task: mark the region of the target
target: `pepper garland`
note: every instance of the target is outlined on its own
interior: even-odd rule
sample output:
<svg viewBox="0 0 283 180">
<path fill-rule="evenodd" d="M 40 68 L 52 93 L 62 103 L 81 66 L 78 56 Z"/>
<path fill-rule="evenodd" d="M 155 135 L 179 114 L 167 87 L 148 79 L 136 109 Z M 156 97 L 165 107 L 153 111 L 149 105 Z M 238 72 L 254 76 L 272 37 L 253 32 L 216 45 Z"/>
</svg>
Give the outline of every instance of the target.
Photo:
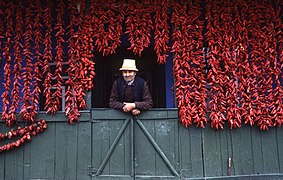
<svg viewBox="0 0 283 180">
<path fill-rule="evenodd" d="M 56 38 L 56 46 L 55 51 L 56 49 L 55 61 L 56 65 L 56 69 L 53 76 L 53 81 L 54 79 L 56 83 L 52 86 L 55 90 L 51 97 L 52 101 L 52 102 L 54 105 L 54 111 L 57 112 L 61 106 L 60 103 L 60 99 L 62 99 L 62 86 L 63 82 L 62 73 L 62 66 L 64 53 L 63 48 L 63 44 L 65 40 L 63 38 L 65 32 L 63 22 L 63 17 L 65 8 L 65 4 L 64 1 L 57 1 L 56 12 L 56 23 L 54 29 L 56 32 L 55 36 Z"/>
<path fill-rule="evenodd" d="M 52 16 L 51 14 L 52 2 L 48 0 L 43 11 L 44 12 L 43 17 L 44 24 L 46 29 L 44 37 L 44 41 L 43 66 L 43 75 L 44 79 L 43 86 L 44 90 L 43 91 L 43 95 L 45 96 L 46 100 L 44 106 L 45 111 L 46 109 L 46 113 L 55 114 L 57 107 L 56 108 L 57 105 L 53 103 L 52 99 L 51 84 L 52 75 L 50 71 L 50 67 L 49 63 L 53 63 L 52 56 L 52 40 L 51 42 L 52 36 L 51 37 L 52 31 Z"/>
<path fill-rule="evenodd" d="M 10 143 L 0 146 L 0 153 L 3 152 L 16 148 L 23 144 L 27 141 L 31 141 L 32 140 L 32 136 L 36 136 L 38 134 L 42 132 L 47 128 L 47 124 L 45 120 L 40 119 L 38 122 L 36 122 L 32 123 L 30 126 L 20 127 L 16 128 L 18 129 L 12 129 L 8 132 L 4 133 L 5 134 L 0 133 L 0 140 L 10 139 L 17 136 L 21 136 L 21 138 Z"/>
<path fill-rule="evenodd" d="M 128 50 L 132 50 L 134 54 L 138 54 L 140 57 L 144 48 L 148 47 L 150 43 L 151 33 L 151 32 L 153 28 L 153 24 L 150 13 L 151 11 L 150 6 L 150 2 L 146 0 L 144 0 L 141 2 L 135 0 L 129 3 L 126 10 L 126 16 L 127 16 L 125 24 L 126 24 L 126 30 L 125 34 L 127 34 L 131 45 L 128 49 Z"/>
<path fill-rule="evenodd" d="M 123 31 L 122 28 L 122 24 L 124 20 L 124 15 L 125 13 L 123 9 L 124 9 L 122 4 L 118 2 L 119 3 L 115 4 L 115 0 L 109 0 L 106 2 L 93 2 L 93 6 L 95 7 L 90 10 L 93 14 L 93 22 L 92 20 L 93 26 L 97 28 L 94 32 L 94 37 L 96 38 L 95 43 L 99 52 L 102 52 L 102 55 L 105 56 L 113 54 L 120 45 L 121 43 L 120 39 L 122 35 Z M 96 10 L 93 9 L 95 8 Z"/>
<path fill-rule="evenodd" d="M 25 9 L 24 24 L 26 28 L 24 34 L 23 33 L 24 41 L 24 50 L 23 48 L 24 61 L 26 65 L 23 69 L 22 75 L 24 87 L 23 85 L 23 97 L 22 102 L 23 100 L 23 104 L 21 107 L 20 114 L 23 120 L 24 120 L 28 123 L 29 122 L 34 122 L 35 118 L 37 112 L 35 111 L 31 96 L 32 88 L 36 88 L 32 82 L 34 76 L 33 72 L 34 66 L 32 57 L 34 56 L 33 52 L 31 50 L 33 41 L 32 36 L 33 32 L 31 24 L 32 13 L 31 6 L 32 1 L 30 0 L 26 1 L 26 4 Z"/>
<path fill-rule="evenodd" d="M 200 1 L 183 2 L 175 1 L 172 5 L 173 10 L 172 19 L 174 26 L 173 32 L 174 74 L 177 80 L 175 84 L 177 95 L 180 119 L 185 126 L 190 126 L 193 122 L 198 126 L 204 127 L 207 122 L 205 117 L 206 109 L 205 101 L 207 97 L 206 82 L 210 85 L 210 109 L 211 127 L 216 128 L 222 128 L 225 121 L 232 128 L 240 127 L 242 119 L 251 125 L 255 123 L 263 130 L 282 124 L 282 88 L 280 80 L 282 73 L 282 19 L 279 19 L 282 15 L 282 1 L 277 1 L 273 6 L 267 2 L 240 1 L 206 1 L 205 17 L 207 22 L 205 37 L 208 43 L 208 50 L 207 60 L 210 67 L 206 81 L 204 72 L 205 62 L 201 55 L 203 26 L 199 18 L 201 16 Z M 3 110 L 2 118 L 11 125 L 16 121 L 15 114 L 18 105 L 19 87 L 19 73 L 23 69 L 24 89 L 23 105 L 21 109 L 21 116 L 27 121 L 34 121 L 38 110 L 39 88 L 41 76 L 41 58 L 40 48 L 42 39 L 40 31 L 44 32 L 44 48 L 42 73 L 45 79 L 43 85 L 46 99 L 45 108 L 47 112 L 53 114 L 58 112 L 62 81 L 62 64 L 65 27 L 63 22 L 64 2 L 57 2 L 57 17 L 54 31 L 52 26 L 52 2 L 46 1 L 44 12 L 40 1 L 29 1 L 25 3 L 25 11 L 15 12 L 16 16 L 13 18 L 10 6 L 1 1 L 0 14 L 9 15 L 0 17 L 0 37 L 5 43 L 3 48 L 5 61 L 4 77 Z M 88 10 L 84 1 L 80 1 L 80 14 L 81 21 L 73 22 L 72 28 L 79 28 L 70 35 L 69 47 L 74 46 L 68 54 L 70 58 L 68 72 L 69 78 L 66 95 L 66 114 L 71 123 L 78 120 L 79 110 L 85 108 L 85 93 L 93 88 L 94 69 L 93 56 L 94 44 L 105 55 L 113 53 L 120 44 L 120 37 L 123 32 L 121 26 L 125 14 L 117 12 L 117 8 L 124 8 L 125 4 L 115 3 L 101 4 L 94 0 Z M 159 58 L 158 63 L 165 63 L 168 38 L 168 26 L 166 26 L 168 2 L 161 2 L 157 0 L 153 3 L 162 4 L 163 8 L 158 7 L 152 8 L 148 0 L 141 1 L 132 1 L 127 8 L 126 31 L 131 44 L 130 50 L 141 56 L 142 51 L 149 46 L 153 24 L 152 15 L 154 15 L 155 35 L 155 50 Z M 53 32 L 56 32 L 56 54 L 54 58 L 57 65 L 55 73 L 57 90 L 55 96 L 50 92 L 52 75 L 49 65 L 53 60 L 51 39 Z M 21 32 L 22 12 L 25 18 L 25 33 Z M 22 69 L 20 55 L 23 54 L 27 65 Z M 24 51 L 21 51 L 21 41 L 24 41 Z M 16 31 L 13 30 L 13 19 L 15 19 Z M 45 26 L 43 31 L 41 22 L 43 17 Z M 13 40 L 7 37 L 13 37 L 14 32 L 16 36 Z M 17 8 L 22 8 L 19 0 Z M 75 10 L 76 2 L 71 6 Z M 13 71 L 11 66 L 15 59 Z M 32 59 L 37 59 L 33 65 Z M 95 18 L 89 15 L 98 15 Z M 161 21 L 160 14 L 164 17 Z M 34 17 L 33 23 L 29 22 Z M 10 54 L 14 49 L 14 55 Z M 12 71 L 16 74 L 12 77 Z M 95 6 L 98 10 L 96 14 Z"/>
<path fill-rule="evenodd" d="M 169 26 L 167 22 L 169 18 L 168 14 L 169 6 L 169 0 L 155 0 L 154 3 L 154 13 L 155 11 L 154 18 L 154 30 L 155 28 L 154 35 L 154 45 L 155 43 L 154 49 L 157 55 L 157 62 L 160 64 L 164 64 L 166 63 L 167 53 L 169 50 L 168 44 L 169 42 Z"/>
<path fill-rule="evenodd" d="M 176 97 L 178 102 L 179 114 L 180 119 L 183 125 L 187 127 L 195 123 L 197 127 L 199 126 L 204 127 L 207 122 L 206 117 L 206 94 L 205 67 L 205 62 L 202 56 L 202 37 L 202 22 L 200 20 L 200 12 L 201 5 L 200 1 L 193 1 L 195 2 L 179 4 L 175 1 L 173 5 L 172 22 L 174 26 L 173 35 L 173 42 L 172 51 L 174 54 L 173 67 L 173 71 L 176 81 L 174 85 L 176 88 Z"/>
<path fill-rule="evenodd" d="M 9 116 L 10 120 L 12 123 L 10 124 L 13 124 L 17 122 L 16 114 L 16 110 L 18 109 L 20 94 L 20 89 L 19 89 L 21 85 L 20 84 L 21 75 L 22 65 L 21 66 L 22 59 L 21 55 L 22 53 L 21 49 L 22 45 L 21 41 L 23 36 L 22 27 L 23 29 L 23 20 L 22 15 L 23 5 L 21 0 L 18 0 L 17 2 L 18 4 L 16 12 L 16 35 L 14 40 L 15 46 L 14 44 L 15 56 L 15 62 L 13 72 L 14 76 L 13 83 L 12 95 L 11 97 L 12 101 L 9 112 Z"/>
<path fill-rule="evenodd" d="M 209 95 L 210 100 L 209 103 L 209 108 L 210 112 L 209 117 L 211 121 L 211 127 L 216 129 L 220 128 L 222 129 L 225 122 L 226 118 L 224 114 L 226 111 L 226 106 L 227 106 L 224 93 L 225 92 L 224 88 L 225 82 L 227 78 L 224 73 L 225 73 L 224 69 L 221 67 L 223 62 L 222 56 L 223 48 L 223 34 L 221 34 L 221 29 L 224 29 L 221 24 L 219 18 L 223 16 L 219 13 L 223 11 L 223 7 L 222 5 L 223 1 L 212 1 L 206 0 L 206 10 L 207 26 L 207 31 L 205 35 L 208 43 L 208 47 L 209 51 L 207 55 L 208 62 L 210 67 L 207 77 L 208 85 L 210 86 Z M 217 9 L 217 11 L 214 10 Z"/>
<path fill-rule="evenodd" d="M 0 96 L 4 99 L 2 99 L 3 104 L 2 115 L 2 119 L 6 121 L 6 125 L 10 127 L 11 126 L 16 123 L 15 119 L 11 113 L 12 117 L 9 114 L 9 109 L 11 105 L 11 100 L 10 93 L 12 81 L 11 83 L 11 78 L 12 70 L 11 72 L 12 61 L 12 57 L 11 52 L 13 44 L 12 39 L 11 39 L 13 35 L 13 19 L 14 5 L 12 1 L 11 1 L 6 5 L 5 16 L 4 21 L 6 25 L 6 29 L 5 36 L 6 41 L 4 45 L 3 51 L 3 55 L 5 62 L 6 60 L 4 67 L 4 82 L 5 80 L 4 86 L 5 92 Z"/>
<path fill-rule="evenodd" d="M 69 58 L 68 60 L 68 64 L 69 66 L 67 70 L 68 76 L 68 78 L 66 82 L 67 88 L 65 95 L 66 98 L 65 113 L 67 117 L 70 124 L 74 124 L 74 121 L 79 121 L 79 119 L 80 113 L 78 109 L 76 97 L 76 93 L 74 89 L 76 89 L 76 84 L 78 83 L 78 79 L 76 78 L 76 74 L 79 72 L 76 63 L 79 59 L 79 54 L 80 54 L 79 50 L 74 47 L 79 47 L 77 31 L 78 30 L 79 14 L 78 8 L 77 6 L 77 2 L 73 0 L 71 0 L 68 7 L 70 14 L 70 23 L 68 28 L 68 32 L 67 32 L 70 37 L 68 41 L 68 48 L 69 46 L 68 54 Z"/>
<path fill-rule="evenodd" d="M 43 10 L 41 6 L 41 1 L 39 0 L 35 0 L 32 5 L 33 10 L 34 14 L 34 22 L 33 26 L 34 38 L 34 55 L 35 59 L 34 68 L 34 81 L 33 79 L 34 88 L 32 92 L 33 96 L 32 101 L 34 114 L 33 112 L 32 122 L 36 119 L 37 112 L 39 109 L 40 94 L 40 90 L 39 86 L 42 81 L 42 75 L 41 71 L 43 64 L 43 56 L 41 52 L 42 47 L 43 49 L 42 41 L 43 43 L 42 33 L 42 29 L 43 25 L 42 25 L 41 21 L 43 14 Z"/>
</svg>

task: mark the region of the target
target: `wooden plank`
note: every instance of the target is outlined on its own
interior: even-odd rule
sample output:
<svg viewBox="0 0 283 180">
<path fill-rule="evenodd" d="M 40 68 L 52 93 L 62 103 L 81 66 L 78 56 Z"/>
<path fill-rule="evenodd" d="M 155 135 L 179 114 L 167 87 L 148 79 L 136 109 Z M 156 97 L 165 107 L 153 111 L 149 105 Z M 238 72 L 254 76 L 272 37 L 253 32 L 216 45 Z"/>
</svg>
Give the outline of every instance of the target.
<svg viewBox="0 0 283 180">
<path fill-rule="evenodd" d="M 55 163 L 56 167 L 55 172 L 55 179 L 76 179 L 76 175 L 77 155 L 77 131 L 78 125 L 76 124 L 72 125 L 64 123 L 58 122 L 56 123 L 55 132 L 55 139 L 54 137 L 55 143 Z"/>
<path fill-rule="evenodd" d="M 189 177 L 193 177 L 192 161 L 191 157 L 192 153 L 191 148 L 194 144 L 192 144 L 191 139 L 191 128 L 187 128 L 183 127 L 181 123 L 179 123 L 179 142 L 178 142 L 180 150 L 179 152 L 180 156 L 180 175 L 182 178 Z M 201 150 L 200 153 L 202 152 Z M 202 163 L 202 158 L 201 161 Z"/>
<path fill-rule="evenodd" d="M 278 160 L 277 141 L 276 132 L 275 128 L 271 128 L 267 131 L 261 131 L 262 148 L 263 158 L 263 163 L 264 171 L 261 173 L 279 173 L 280 171 Z"/>
<path fill-rule="evenodd" d="M 31 176 L 31 143 L 26 143 L 23 145 L 24 149 L 24 168 L 23 166 L 24 170 L 24 179 L 32 179 L 30 178 Z M 44 131 L 43 133 L 45 133 Z"/>
<path fill-rule="evenodd" d="M 252 165 L 253 161 L 252 156 L 252 146 L 251 131 L 249 126 L 248 125 L 244 125 L 239 129 L 235 129 L 231 130 L 232 145 L 233 151 L 231 162 L 232 163 L 231 165 L 234 171 L 234 174 L 237 175 L 251 174 L 253 173 L 253 169 Z"/>
<path fill-rule="evenodd" d="M 54 123 L 48 123 L 48 127 L 44 132 L 40 134 L 35 137 L 33 137 L 30 150 L 30 179 L 38 179 L 42 178 L 47 179 L 54 179 L 55 159 L 55 132 L 56 124 Z"/>
<path fill-rule="evenodd" d="M 282 173 L 283 173 L 283 137 L 282 139 L 283 135 L 283 129 L 282 127 L 280 128 L 276 128 L 277 136 L 277 144 L 278 156 L 279 168 L 280 166 L 279 172 Z"/>
<path fill-rule="evenodd" d="M 110 130 L 108 127 L 108 125 L 109 121 L 99 121 L 101 122 L 92 123 L 92 167 L 96 169 L 98 169 L 104 158 L 109 148 L 109 146 L 108 146 L 104 150 L 105 144 L 109 145 L 109 143 L 107 140 L 109 136 L 109 132 Z"/>
<path fill-rule="evenodd" d="M 144 175 L 148 176 L 149 175 L 153 176 L 156 175 L 156 170 L 155 161 L 156 163 L 156 156 L 158 156 L 154 148 L 137 124 L 138 123 L 134 123 L 135 139 L 135 144 L 136 166 L 136 175 Z M 148 121 L 142 121 L 142 122 L 147 129 L 151 135 L 155 140 L 155 122 L 150 120 L 146 120 Z M 159 157 L 157 157 L 157 158 L 161 158 Z"/>
<path fill-rule="evenodd" d="M 122 135 L 122 136 L 118 142 L 109 160 L 109 166 L 110 170 L 109 175 L 124 175 L 125 169 L 129 167 L 125 167 L 124 144 L 124 140 L 123 136 L 125 135 Z M 124 121 L 118 120 L 116 121 L 112 121 L 109 125 L 110 130 L 111 128 L 110 135 L 110 142 L 111 146 L 112 144 L 113 143 L 115 138 L 116 138 L 119 131 L 123 125 L 124 123 Z M 129 124 L 127 127 L 128 130 L 129 126 Z M 130 138 L 129 136 L 128 138 Z"/>
<path fill-rule="evenodd" d="M 191 143 L 190 146 L 191 152 L 190 159 L 192 174 L 194 177 L 198 177 L 203 176 L 203 156 L 202 151 L 203 153 L 202 146 L 202 129 L 193 127 L 190 130 L 190 139 Z"/>
<path fill-rule="evenodd" d="M 0 179 L 5 179 L 5 160 L 6 152 L 2 152 L 0 155 Z M 4 121 L 0 122 L 0 131 L 1 133 L 5 133 L 6 131 L 6 127 L 4 122 L 2 122 Z M 0 145 L 6 144 L 2 141 L 0 141 Z"/>
<path fill-rule="evenodd" d="M 242 147 L 241 151 L 241 155 L 242 159 L 241 158 L 242 165 L 241 163 L 242 170 L 242 174 L 244 175 L 249 174 L 253 174 L 253 157 L 252 144 L 251 127 L 248 125 L 244 125 L 240 128 L 241 142 Z"/>
<path fill-rule="evenodd" d="M 174 134 L 175 134 L 173 121 L 165 120 L 159 120 L 155 122 L 156 142 L 163 152 L 172 165 L 172 166 L 176 168 L 177 166 L 177 162 L 176 162 L 174 157 L 176 156 L 175 147 L 175 141 Z M 159 176 L 163 175 L 164 176 L 174 176 L 171 171 L 162 159 L 161 159 L 159 154 L 157 152 L 158 159 L 157 157 L 156 166 L 156 175 Z"/>
<path fill-rule="evenodd" d="M 40 111 L 37 116 L 37 119 L 41 119 L 40 118 L 44 119 L 48 122 L 68 122 L 67 117 L 65 114 L 65 112 L 61 111 L 56 112 L 56 115 L 52 116 L 53 115 L 46 114 L 46 112 L 44 111 Z M 79 120 L 80 122 L 89 121 L 90 121 L 91 117 L 90 119 L 90 110 L 82 110 L 84 111 L 80 111 L 80 115 Z"/>
<path fill-rule="evenodd" d="M 229 147 L 228 149 L 230 139 L 228 138 L 230 138 L 229 134 L 230 130 L 227 128 L 224 129 L 219 131 L 218 136 L 218 137 L 220 141 L 221 161 L 221 175 L 223 176 L 227 175 L 226 176 L 231 172 L 227 172 L 231 170 L 228 167 L 228 161 L 231 156 L 231 155 L 229 151 Z"/>
<path fill-rule="evenodd" d="M 253 174 L 262 174 L 260 173 L 264 172 L 263 159 L 262 149 L 261 138 L 262 140 L 260 129 L 259 131 L 259 127 L 255 126 L 253 126 L 252 128 L 251 126 L 252 138 L 252 147 L 253 163 L 253 170 L 254 170 Z"/>
<path fill-rule="evenodd" d="M 222 168 L 221 159 L 221 150 L 219 136 L 219 131 L 217 131 L 211 128 L 207 128 L 202 131 L 204 133 L 202 134 L 203 140 L 203 154 L 204 160 L 203 158 L 204 164 L 204 174 L 206 177 L 217 176 L 221 176 L 222 174 L 221 166 Z"/>
<path fill-rule="evenodd" d="M 91 140 L 93 133 L 92 135 L 91 128 L 91 123 L 89 122 L 80 122 L 78 125 L 78 133 L 77 152 L 77 168 L 76 166 L 77 172 L 77 177 L 75 178 L 82 180 L 89 180 L 89 167 L 91 167 L 91 151 L 92 153 L 91 146 Z"/>
<path fill-rule="evenodd" d="M 18 180 L 23 179 L 23 152 L 24 148 L 23 147 L 19 147 L 19 148 L 11 150 L 6 152 L 5 156 L 5 179 L 16 179 Z"/>
</svg>

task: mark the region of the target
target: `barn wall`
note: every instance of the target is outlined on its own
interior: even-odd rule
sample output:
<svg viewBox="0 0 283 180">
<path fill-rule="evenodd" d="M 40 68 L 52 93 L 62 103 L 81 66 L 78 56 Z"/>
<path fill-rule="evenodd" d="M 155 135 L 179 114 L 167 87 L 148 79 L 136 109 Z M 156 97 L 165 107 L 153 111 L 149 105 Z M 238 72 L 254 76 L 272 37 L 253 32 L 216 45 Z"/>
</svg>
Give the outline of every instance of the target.
<svg viewBox="0 0 283 180">
<path fill-rule="evenodd" d="M 0 154 L 0 179 L 82 179 L 133 179 L 133 175 L 137 179 L 184 179 L 189 178 L 204 179 L 204 177 L 214 179 L 283 179 L 283 128 L 273 128 L 268 131 L 260 131 L 258 127 L 243 126 L 239 129 L 226 129 L 217 131 L 208 127 L 202 129 L 193 127 L 185 128 L 179 122 L 176 109 L 154 109 L 144 113 L 136 119 L 129 115 L 111 109 L 93 109 L 82 113 L 79 124 L 69 125 L 64 114 L 60 113 L 54 116 L 48 116 L 41 112 L 38 116 L 48 120 L 48 128 L 43 133 L 33 137 L 32 141 L 26 143 L 19 148 Z M 1 121 L 0 128 L 1 133 L 9 131 Z M 2 145 L 8 141 L 0 141 Z M 108 150 L 112 148 L 112 153 Z"/>
</svg>

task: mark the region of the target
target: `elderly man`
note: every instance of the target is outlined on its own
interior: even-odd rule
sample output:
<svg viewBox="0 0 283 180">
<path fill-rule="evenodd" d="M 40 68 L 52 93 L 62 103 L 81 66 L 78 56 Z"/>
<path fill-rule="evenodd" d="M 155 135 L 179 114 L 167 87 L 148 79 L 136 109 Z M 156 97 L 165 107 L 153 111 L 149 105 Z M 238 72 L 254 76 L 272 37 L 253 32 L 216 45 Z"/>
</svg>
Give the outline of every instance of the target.
<svg viewBox="0 0 283 180">
<path fill-rule="evenodd" d="M 121 110 L 125 112 L 129 112 L 133 114 L 133 115 L 137 115 L 140 114 L 141 110 L 147 110 L 152 107 L 152 99 L 146 81 L 141 78 L 136 76 L 137 70 L 135 60 L 131 59 L 124 59 L 123 62 L 122 67 L 118 70 L 122 71 L 122 77 L 118 78 L 113 84 L 111 92 L 109 104 L 110 108 Z"/>
</svg>

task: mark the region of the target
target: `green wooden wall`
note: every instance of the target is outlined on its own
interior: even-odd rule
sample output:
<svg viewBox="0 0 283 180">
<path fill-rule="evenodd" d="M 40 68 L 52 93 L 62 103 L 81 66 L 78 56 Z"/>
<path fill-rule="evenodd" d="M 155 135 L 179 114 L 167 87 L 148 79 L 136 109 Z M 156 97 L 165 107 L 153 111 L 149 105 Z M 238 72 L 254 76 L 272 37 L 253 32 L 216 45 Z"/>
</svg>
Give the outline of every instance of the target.
<svg viewBox="0 0 283 180">
<path fill-rule="evenodd" d="M 64 113 L 59 113 L 54 116 L 48 116 L 41 112 L 38 117 L 48 120 L 48 129 L 33 138 L 31 142 L 27 142 L 19 148 L 0 154 L 0 180 L 43 179 L 69 180 L 76 179 L 80 180 L 105 179 L 238 179 L 283 179 L 283 128 L 273 128 L 268 131 L 260 131 L 258 127 L 243 126 L 239 129 L 226 129 L 217 131 L 208 127 L 204 129 L 192 127 L 184 128 L 179 122 L 176 109 L 155 109 L 145 112 L 137 118 L 118 111 L 107 109 L 93 109 L 89 111 L 83 111 L 79 123 L 72 125 L 68 124 Z M 0 132 L 7 132 L 4 122 L 0 122 Z M 1 145 L 8 141 L 0 141 Z"/>
</svg>

